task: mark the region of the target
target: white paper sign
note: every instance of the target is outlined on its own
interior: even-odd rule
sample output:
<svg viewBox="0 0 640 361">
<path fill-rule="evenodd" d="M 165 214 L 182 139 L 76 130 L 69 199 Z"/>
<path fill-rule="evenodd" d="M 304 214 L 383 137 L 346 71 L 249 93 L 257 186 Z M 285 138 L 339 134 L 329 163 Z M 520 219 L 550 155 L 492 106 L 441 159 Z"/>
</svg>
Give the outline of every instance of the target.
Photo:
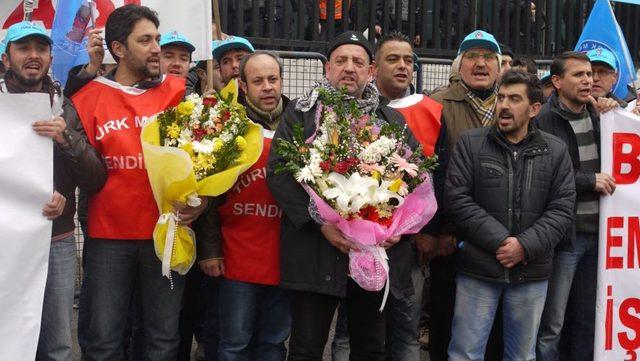
<svg viewBox="0 0 640 361">
<path fill-rule="evenodd" d="M 602 361 L 629 361 L 640 360 L 640 205 L 640 118 L 624 110 L 615 110 L 601 115 L 601 165 L 602 172 L 613 175 L 616 180 L 617 186 L 613 195 L 600 197 L 600 222 L 597 303 L 596 307 L 595 360 Z"/>
<path fill-rule="evenodd" d="M 42 208 L 51 198 L 53 191 L 53 144 L 51 139 L 39 136 L 32 129 L 32 122 L 51 118 L 51 108 L 48 94 L 0 94 L 0 123 L 2 127 L 0 134 L 0 360 L 34 360 L 38 341 L 51 238 L 52 222 L 47 220 L 42 214 Z"/>
</svg>

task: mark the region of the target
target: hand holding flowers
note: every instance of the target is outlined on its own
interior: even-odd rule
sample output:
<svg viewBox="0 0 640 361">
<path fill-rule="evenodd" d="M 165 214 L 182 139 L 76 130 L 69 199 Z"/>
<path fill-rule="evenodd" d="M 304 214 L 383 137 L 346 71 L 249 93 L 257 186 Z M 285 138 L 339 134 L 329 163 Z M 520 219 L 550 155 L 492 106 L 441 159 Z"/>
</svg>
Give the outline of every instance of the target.
<svg viewBox="0 0 640 361">
<path fill-rule="evenodd" d="M 310 213 L 322 226 L 321 231 L 330 243 L 343 252 L 349 252 L 351 277 L 364 289 L 376 291 L 387 285 L 388 266 L 384 249 L 398 242 L 403 234 L 417 233 L 433 216 L 437 207 L 429 173 L 436 165 L 436 157 L 424 158 L 420 149 L 411 149 L 408 143 L 409 134 L 406 126 L 378 119 L 375 113 L 364 114 L 359 109 L 355 100 L 348 98 L 344 92 L 321 89 L 316 108 L 315 133 L 305 139 L 302 125 L 298 122 L 293 124 L 293 138 L 289 141 L 282 140 L 276 144 L 276 150 L 284 160 L 275 172 L 290 172 L 310 196 Z"/>
<path fill-rule="evenodd" d="M 169 277 L 171 269 L 184 275 L 195 261 L 195 241 L 193 232 L 185 225 L 196 219 L 206 206 L 206 196 L 216 196 L 225 192 L 233 186 L 238 176 L 257 161 L 262 151 L 262 128 L 249 120 L 243 106 L 237 103 L 237 84 L 231 81 L 221 93 L 202 98 L 196 95 L 190 95 L 177 106 L 155 116 L 142 130 L 142 140 L 144 159 L 151 186 L 161 215 L 154 231 L 154 243 L 157 255 L 163 262 L 163 275 Z"/>
</svg>

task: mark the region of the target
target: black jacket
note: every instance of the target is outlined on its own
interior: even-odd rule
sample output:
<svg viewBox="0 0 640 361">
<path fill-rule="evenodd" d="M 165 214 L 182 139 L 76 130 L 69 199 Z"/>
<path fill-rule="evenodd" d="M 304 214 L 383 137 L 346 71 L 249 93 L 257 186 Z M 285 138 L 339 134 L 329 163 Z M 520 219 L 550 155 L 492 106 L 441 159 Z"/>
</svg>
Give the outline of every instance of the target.
<svg viewBox="0 0 640 361">
<path fill-rule="evenodd" d="M 296 99 L 289 103 L 274 137 L 267 168 L 267 183 L 274 197 L 284 212 L 281 231 L 281 288 L 314 292 L 341 297 L 346 295 L 348 271 L 348 257 L 330 244 L 321 233 L 319 224 L 314 221 L 308 213 L 309 196 L 291 174 L 286 172 L 275 174 L 275 169 L 283 160 L 274 149 L 279 139 L 291 140 L 294 122 L 303 122 L 305 138 L 311 136 L 315 129 L 315 107 L 304 113 L 295 110 Z M 415 253 L 408 237 L 404 237 L 398 243 L 386 251 L 389 257 L 391 291 L 395 294 L 411 295 L 413 291 L 410 274 Z M 402 115 L 382 102 L 376 113 L 378 117 L 392 123 L 405 124 Z M 415 147 L 418 143 L 413 139 L 409 142 Z"/>
<path fill-rule="evenodd" d="M 526 138 L 514 148 L 494 127 L 469 130 L 460 138 L 450 159 L 445 188 L 445 206 L 455 225 L 460 250 L 457 254 L 457 269 L 462 274 L 490 281 L 512 283 L 535 281 L 548 279 L 552 270 L 552 260 L 555 245 L 563 239 L 573 220 L 576 193 L 571 164 L 566 145 L 559 139 L 531 127 Z M 496 251 L 508 236 L 516 237 L 525 250 L 525 260 L 510 269 L 503 267 L 496 258 Z"/>
<path fill-rule="evenodd" d="M 573 166 L 576 192 L 578 196 L 586 192 L 595 192 L 595 173 L 586 173 L 580 170 L 580 160 L 576 136 L 568 120 L 563 117 L 559 107 L 559 101 L 557 92 L 554 92 L 542 107 L 534 122 L 535 126 L 542 131 L 549 133 L 559 138 L 567 145 Z M 598 154 L 600 154 L 600 119 L 596 110 L 589 104 L 586 105 L 591 119 L 594 132 L 594 136 L 598 150 Z M 569 250 L 573 248 L 575 235 L 566 239 L 560 246 L 562 250 Z M 575 227 L 573 227 L 572 234 L 575 234 Z"/>
</svg>

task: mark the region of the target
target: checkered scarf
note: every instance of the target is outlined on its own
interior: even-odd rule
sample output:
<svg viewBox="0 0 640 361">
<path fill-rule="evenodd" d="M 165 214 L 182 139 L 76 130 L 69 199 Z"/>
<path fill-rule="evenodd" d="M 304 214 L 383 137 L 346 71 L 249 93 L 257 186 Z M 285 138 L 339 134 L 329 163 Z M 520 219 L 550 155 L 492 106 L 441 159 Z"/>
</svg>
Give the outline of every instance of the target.
<svg viewBox="0 0 640 361">
<path fill-rule="evenodd" d="M 472 107 L 474 110 L 480 117 L 483 127 L 491 126 L 494 122 L 494 115 L 496 104 L 497 96 L 497 87 L 488 98 L 484 100 L 479 97 L 472 92 L 463 81 L 462 85 L 466 91 L 467 101 Z"/>
</svg>

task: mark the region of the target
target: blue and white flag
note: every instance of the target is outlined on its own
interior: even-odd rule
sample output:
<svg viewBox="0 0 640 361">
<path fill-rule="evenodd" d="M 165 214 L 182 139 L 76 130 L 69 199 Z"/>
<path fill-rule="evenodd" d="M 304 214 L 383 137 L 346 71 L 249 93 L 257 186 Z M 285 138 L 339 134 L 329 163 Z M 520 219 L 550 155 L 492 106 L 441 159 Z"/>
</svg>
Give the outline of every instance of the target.
<svg viewBox="0 0 640 361">
<path fill-rule="evenodd" d="M 58 0 L 54 21 L 51 32 L 51 37 L 54 43 L 52 50 L 53 59 L 52 68 L 53 78 L 64 86 L 66 82 L 68 73 L 73 66 L 88 63 L 88 55 L 86 50 L 87 34 L 90 29 L 92 24 L 91 7 L 92 3 L 85 0 Z"/>
<path fill-rule="evenodd" d="M 616 83 L 613 88 L 613 93 L 620 98 L 625 98 L 628 93 L 627 85 L 636 79 L 636 75 L 631 56 L 626 41 L 608 0 L 597 0 L 591 12 L 580 37 L 576 45 L 575 50 L 585 52 L 598 48 L 604 48 L 610 51 L 615 55 L 618 72 L 618 78 Z"/>
</svg>

